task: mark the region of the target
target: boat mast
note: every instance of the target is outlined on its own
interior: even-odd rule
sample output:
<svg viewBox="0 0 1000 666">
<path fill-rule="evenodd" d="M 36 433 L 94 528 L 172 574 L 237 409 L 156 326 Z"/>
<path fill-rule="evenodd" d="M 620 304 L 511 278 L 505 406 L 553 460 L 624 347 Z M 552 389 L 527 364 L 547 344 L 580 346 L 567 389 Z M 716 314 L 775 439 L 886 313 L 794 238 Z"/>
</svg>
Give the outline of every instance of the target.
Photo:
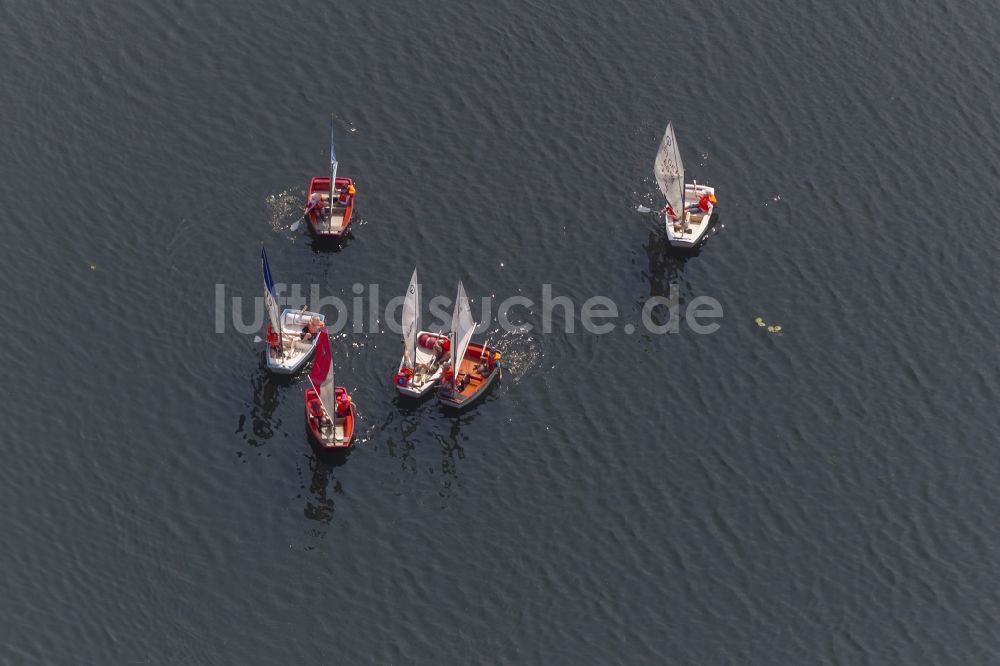
<svg viewBox="0 0 1000 666">
<path fill-rule="evenodd" d="M 335 153 L 334 134 L 334 124 L 335 116 L 331 113 L 330 128 L 330 155 L 331 165 L 329 204 L 329 212 L 328 225 L 332 231 L 335 185 L 338 163 Z"/>
<path fill-rule="evenodd" d="M 415 307 L 413 333 L 413 356 L 411 360 L 415 374 L 417 363 L 416 365 L 417 348 L 419 313 L 420 304 L 419 287 L 419 280 L 414 284 L 415 290 Z"/>
</svg>

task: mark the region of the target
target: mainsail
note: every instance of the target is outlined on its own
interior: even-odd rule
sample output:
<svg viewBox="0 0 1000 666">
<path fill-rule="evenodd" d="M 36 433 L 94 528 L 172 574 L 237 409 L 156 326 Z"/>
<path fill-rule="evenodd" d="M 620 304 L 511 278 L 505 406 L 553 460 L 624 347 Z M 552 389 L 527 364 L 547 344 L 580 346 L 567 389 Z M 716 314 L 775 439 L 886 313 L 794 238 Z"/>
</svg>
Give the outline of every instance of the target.
<svg viewBox="0 0 1000 666">
<path fill-rule="evenodd" d="M 317 340 L 313 364 L 310 374 L 310 380 L 314 389 L 319 392 L 320 400 L 326 412 L 330 415 L 334 414 L 336 405 L 335 396 L 334 377 L 331 346 L 327 332 L 325 328 L 320 331 Z"/>
<path fill-rule="evenodd" d="M 476 328 L 476 324 L 472 316 L 470 304 L 462 283 L 459 282 L 455 307 L 453 312 L 452 329 L 453 340 L 452 345 L 452 367 L 457 378 L 460 365 Z"/>
<path fill-rule="evenodd" d="M 281 338 L 280 313 L 277 303 L 277 299 L 274 288 L 274 284 L 269 265 L 269 262 L 264 248 L 262 245 L 261 255 L 262 269 L 265 291 L 264 298 L 267 311 L 272 330 Z"/>
<path fill-rule="evenodd" d="M 684 216 L 684 169 L 672 124 L 669 122 L 657 154 L 654 166 L 654 172 L 659 188 L 666 198 L 668 205 L 672 210 L 676 219 Z"/>
<path fill-rule="evenodd" d="M 404 347 L 404 367 L 414 368 L 416 363 L 416 345 L 418 332 L 420 328 L 420 298 L 417 271 L 415 267 L 404 299 L 401 318 Z"/>
<path fill-rule="evenodd" d="M 331 114 L 330 133 L 330 185 L 329 204 L 331 212 L 335 201 L 336 185 L 336 179 L 338 163 L 335 151 L 334 134 L 334 118 Z"/>
</svg>

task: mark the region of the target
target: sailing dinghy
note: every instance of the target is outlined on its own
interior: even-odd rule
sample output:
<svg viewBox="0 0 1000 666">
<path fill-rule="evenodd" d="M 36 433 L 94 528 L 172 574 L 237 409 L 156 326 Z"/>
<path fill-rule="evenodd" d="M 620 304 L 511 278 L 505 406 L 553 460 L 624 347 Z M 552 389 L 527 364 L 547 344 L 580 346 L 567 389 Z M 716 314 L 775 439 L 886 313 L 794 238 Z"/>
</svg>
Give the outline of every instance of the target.
<svg viewBox="0 0 1000 666">
<path fill-rule="evenodd" d="M 669 243 L 676 247 L 694 247 L 704 238 L 714 211 L 715 203 L 715 188 L 695 183 L 686 183 L 684 169 L 672 124 L 669 122 L 659 148 L 654 165 L 654 172 L 659 188 L 668 201 L 664 211 L 667 237 Z"/>
<path fill-rule="evenodd" d="M 350 224 L 354 203 L 354 182 L 351 178 L 337 176 L 338 163 L 335 149 L 333 124 L 331 120 L 330 135 L 330 176 L 312 177 L 307 195 L 306 214 L 312 232 L 320 239 L 339 239 L 345 235 Z"/>
<path fill-rule="evenodd" d="M 334 386 L 333 357 L 328 335 L 325 329 L 319 334 L 315 361 L 310 372 L 310 387 L 305 392 L 305 405 L 307 425 L 311 442 L 321 450 L 343 450 L 351 446 L 355 423 L 355 406 L 346 388 Z"/>
<path fill-rule="evenodd" d="M 300 370 L 314 352 L 319 331 L 325 326 L 325 316 L 319 313 L 302 310 L 285 309 L 283 312 L 279 311 L 274 283 L 265 249 L 262 247 L 261 258 L 264 286 L 264 298 L 268 317 L 266 332 L 265 364 L 268 370 L 281 374 L 292 374 Z M 311 330 L 314 334 L 306 335 Z"/>
<path fill-rule="evenodd" d="M 420 330 L 421 314 L 420 290 L 416 267 L 404 299 L 401 319 L 402 327 L 403 354 L 396 374 L 393 379 L 394 386 L 401 395 L 417 399 L 427 394 L 440 378 L 443 368 L 443 362 L 450 348 L 450 342 L 447 336 L 435 334 Z"/>
<path fill-rule="evenodd" d="M 464 409 L 483 396 L 500 374 L 500 352 L 484 344 L 472 344 L 471 340 L 477 325 L 472 316 L 470 304 L 462 283 L 459 282 L 455 307 L 453 313 L 449 358 L 442 374 L 438 394 L 439 400 L 444 406 L 456 409 Z"/>
</svg>

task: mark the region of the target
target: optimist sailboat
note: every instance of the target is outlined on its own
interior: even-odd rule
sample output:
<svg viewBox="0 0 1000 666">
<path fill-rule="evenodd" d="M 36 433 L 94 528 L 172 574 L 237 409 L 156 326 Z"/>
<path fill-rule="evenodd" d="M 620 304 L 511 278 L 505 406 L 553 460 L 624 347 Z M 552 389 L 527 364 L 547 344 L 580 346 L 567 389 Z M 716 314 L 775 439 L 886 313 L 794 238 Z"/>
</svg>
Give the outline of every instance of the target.
<svg viewBox="0 0 1000 666">
<path fill-rule="evenodd" d="M 450 342 L 447 336 L 439 335 L 420 330 L 421 308 L 420 290 L 416 268 L 415 268 L 404 300 L 401 319 L 402 325 L 403 356 L 393 382 L 398 392 L 403 396 L 417 398 L 424 396 L 439 381 L 443 368 L 442 362 L 450 349 Z"/>
<path fill-rule="evenodd" d="M 310 387 L 305 392 L 305 406 L 307 425 L 311 442 L 321 450 L 347 449 L 351 445 L 355 423 L 355 406 L 346 388 L 334 386 L 333 360 L 329 337 L 325 329 L 319 334 L 315 361 L 310 373 Z"/>
<path fill-rule="evenodd" d="M 463 284 L 459 282 L 455 307 L 453 314 L 450 347 L 450 357 L 442 374 L 438 394 L 439 400 L 444 406 L 456 409 L 464 409 L 482 397 L 500 374 L 500 353 L 484 344 L 471 344 L 471 339 L 475 331 L 476 323 L 473 319 L 469 302 Z"/>
<path fill-rule="evenodd" d="M 282 313 L 279 310 L 269 263 L 265 250 L 262 245 L 261 258 L 264 286 L 264 297 L 268 318 L 266 329 L 265 365 L 269 371 L 281 374 L 292 374 L 298 371 L 307 361 L 313 353 L 318 336 L 314 333 L 309 340 L 304 340 L 303 332 L 311 328 L 317 332 L 325 326 L 325 315 L 305 310 L 286 309 Z"/>
<path fill-rule="evenodd" d="M 350 224 L 354 203 L 354 182 L 351 178 L 337 176 L 338 163 L 335 148 L 333 123 L 331 118 L 330 135 L 330 176 L 312 177 L 307 195 L 306 214 L 311 230 L 317 237 L 325 239 L 339 239 L 345 235 Z"/>
<path fill-rule="evenodd" d="M 671 245 L 678 247 L 693 247 L 701 241 L 708 228 L 715 206 L 715 188 L 695 183 L 686 183 L 684 169 L 672 124 L 669 122 L 659 148 L 654 165 L 654 172 L 659 188 L 668 201 L 664 210 L 667 238 Z M 687 207 L 685 202 L 691 202 Z"/>
</svg>

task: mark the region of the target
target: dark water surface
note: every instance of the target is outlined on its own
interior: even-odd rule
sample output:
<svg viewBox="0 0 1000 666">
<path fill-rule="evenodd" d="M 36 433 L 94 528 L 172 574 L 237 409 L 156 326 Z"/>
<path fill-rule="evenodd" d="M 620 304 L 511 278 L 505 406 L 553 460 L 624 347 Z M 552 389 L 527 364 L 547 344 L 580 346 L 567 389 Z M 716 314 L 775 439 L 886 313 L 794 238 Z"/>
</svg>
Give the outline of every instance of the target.
<svg viewBox="0 0 1000 666">
<path fill-rule="evenodd" d="M 905 664 L 1000 664 L 998 381 L 997 210 L 1000 187 L 1000 10 L 985 0 L 885 5 L 764 0 L 550 4 L 537 2 L 226 3 L 11 0 L 0 5 L 4 303 L 7 307 L 0 505 L 0 663 Z M 279 281 L 320 284 L 326 293 L 350 299 L 352 284 L 380 284 L 384 300 L 401 292 L 417 263 L 428 294 L 451 295 L 460 277 L 473 297 L 540 296 L 543 283 L 579 304 L 594 294 L 614 298 L 622 317 L 610 335 L 488 333 L 507 355 L 505 380 L 482 405 L 456 418 L 432 403 L 403 409 L 388 384 L 400 348 L 392 333 L 342 331 L 334 340 L 338 376 L 361 409 L 357 448 L 341 466 L 318 462 L 307 444 L 302 414 L 303 377 L 282 381 L 263 373 L 252 333 L 215 332 L 216 285 L 245 300 L 260 295 L 257 252 L 264 241 Z M 674 120 L 690 173 L 717 186 L 724 228 L 687 261 L 667 253 L 661 229 L 634 206 L 660 202 L 649 172 L 666 121 Z M 325 251 L 290 229 L 309 177 L 325 172 L 329 112 L 335 112 L 342 173 L 359 182 L 358 225 L 340 252 Z M 720 300 L 726 316 L 715 335 L 624 333 L 648 297 L 665 294 L 675 280 L 685 301 L 706 295 Z M 757 316 L 784 327 L 779 337 L 755 326 Z"/>
</svg>

